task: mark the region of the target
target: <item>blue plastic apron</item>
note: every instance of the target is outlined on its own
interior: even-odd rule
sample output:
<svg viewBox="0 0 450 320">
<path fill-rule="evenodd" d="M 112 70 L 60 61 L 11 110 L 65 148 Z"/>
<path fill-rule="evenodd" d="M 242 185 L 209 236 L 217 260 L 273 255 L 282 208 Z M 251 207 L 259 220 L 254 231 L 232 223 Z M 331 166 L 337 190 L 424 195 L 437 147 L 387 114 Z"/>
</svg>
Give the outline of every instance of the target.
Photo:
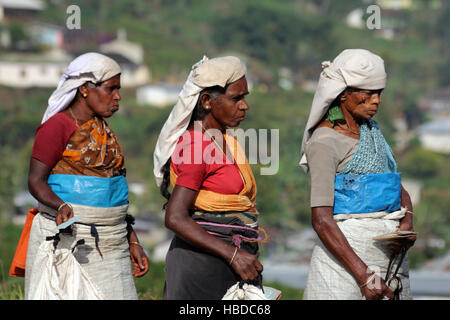
<svg viewBox="0 0 450 320">
<path fill-rule="evenodd" d="M 386 212 L 392 212 L 400 209 L 401 205 L 401 173 L 377 173 L 375 174 L 362 174 L 358 175 L 352 174 L 346 174 L 336 175 L 335 181 L 334 214 L 357 213 L 367 213 L 383 211 Z"/>
</svg>

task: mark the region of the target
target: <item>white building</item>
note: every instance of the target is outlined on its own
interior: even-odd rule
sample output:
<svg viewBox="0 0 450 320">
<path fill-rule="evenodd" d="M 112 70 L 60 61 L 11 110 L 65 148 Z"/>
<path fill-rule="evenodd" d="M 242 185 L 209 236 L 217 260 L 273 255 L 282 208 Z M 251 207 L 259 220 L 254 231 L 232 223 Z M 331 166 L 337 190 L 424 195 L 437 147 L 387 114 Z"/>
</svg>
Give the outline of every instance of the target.
<svg viewBox="0 0 450 320">
<path fill-rule="evenodd" d="M 61 51 L 56 50 L 47 53 L 38 55 L 22 54 L 17 53 L 0 57 L 0 85 L 23 88 L 32 87 L 56 87 L 60 79 L 72 57 Z"/>
<path fill-rule="evenodd" d="M 450 153 L 450 117 L 440 119 L 429 122 L 422 125 L 418 128 L 418 135 L 423 147 L 426 149 L 438 152 L 446 153 Z"/>
<path fill-rule="evenodd" d="M 64 27 L 56 25 L 46 23 L 36 22 L 28 23 L 25 27 L 26 31 L 29 35 L 33 43 L 39 45 L 44 46 L 50 48 L 55 48 L 64 49 Z"/>
<path fill-rule="evenodd" d="M 377 3 L 380 6 L 384 9 L 399 10 L 404 10 L 411 9 L 412 5 L 412 0 L 378 0 Z"/>
<path fill-rule="evenodd" d="M 126 31 L 123 29 L 119 29 L 117 32 L 117 38 L 107 43 L 100 45 L 100 51 L 106 54 L 109 53 L 119 53 L 130 60 L 136 64 L 142 64 L 144 61 L 144 52 L 143 47 L 135 43 L 128 41 L 127 38 Z"/>
<path fill-rule="evenodd" d="M 448 87 L 443 87 L 433 91 L 429 93 L 421 100 L 419 104 L 419 108 L 423 110 L 427 115 L 433 119 L 440 119 L 450 117 L 450 86 L 446 86 Z"/>
<path fill-rule="evenodd" d="M 123 29 L 119 29 L 117 33 L 117 38 L 107 43 L 100 45 L 100 52 L 112 58 L 118 62 L 122 69 L 121 82 L 122 87 L 138 87 L 147 84 L 151 81 L 151 73 L 148 67 L 144 63 L 144 51 L 141 45 L 131 42 L 126 39 L 126 31 Z"/>
<path fill-rule="evenodd" d="M 26 54 L 14 52 L 0 56 L 0 85 L 25 88 L 32 87 L 45 87 L 52 88 L 56 87 L 62 75 L 71 61 L 77 56 L 86 52 L 81 52 L 70 54 L 61 49 L 64 42 L 62 31 L 58 28 L 54 26 L 41 24 L 33 24 L 34 28 L 30 28 L 30 33 L 35 41 L 41 44 L 45 44 L 53 49 L 42 53 Z M 151 79 L 150 70 L 143 62 L 143 52 L 142 47 L 136 44 L 126 41 L 124 33 L 119 32 L 118 39 L 112 41 L 101 46 L 99 51 L 115 60 L 121 66 L 121 86 L 135 88 L 149 83 Z"/>
<path fill-rule="evenodd" d="M 40 0 L 0 0 L 0 22 L 4 23 L 8 20 L 13 19 L 24 19 L 33 18 L 37 17 L 39 11 L 44 10 L 46 6 L 44 2 Z"/>
<path fill-rule="evenodd" d="M 157 107 L 163 107 L 175 104 L 177 102 L 179 93 L 182 89 L 182 84 L 174 84 L 160 83 L 162 84 L 149 85 L 143 86 L 138 88 L 136 94 L 137 102 L 142 105 L 151 105 Z"/>
</svg>

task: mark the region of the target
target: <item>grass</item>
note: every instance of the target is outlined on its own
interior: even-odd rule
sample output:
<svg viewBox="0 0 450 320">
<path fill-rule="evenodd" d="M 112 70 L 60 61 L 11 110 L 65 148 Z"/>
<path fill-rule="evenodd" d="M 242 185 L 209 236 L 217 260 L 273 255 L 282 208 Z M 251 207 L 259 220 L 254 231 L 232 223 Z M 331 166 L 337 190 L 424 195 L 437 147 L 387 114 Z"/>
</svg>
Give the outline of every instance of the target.
<svg viewBox="0 0 450 320">
<path fill-rule="evenodd" d="M 19 238 L 21 233 L 22 228 L 3 221 L 2 223 L 0 218 L 0 300 L 24 300 L 24 279 L 11 277 L 8 274 L 9 267 Z M 165 277 L 164 262 L 156 262 L 150 261 L 150 271 L 144 277 L 135 279 L 135 283 L 138 294 L 139 300 L 162 300 Z M 297 289 L 274 282 L 264 283 L 264 285 L 272 287 L 282 291 L 282 295 L 281 299 L 286 300 L 297 300 L 302 298 L 303 292 Z"/>
<path fill-rule="evenodd" d="M 288 286 L 281 284 L 278 282 L 267 282 L 269 283 L 264 283 L 265 286 L 272 287 L 281 291 L 282 292 L 280 300 L 302 300 L 303 298 L 303 290 L 298 289 Z"/>
<path fill-rule="evenodd" d="M 23 300 L 24 298 L 23 280 L 22 283 L 9 281 L 10 282 L 1 283 L 0 286 L 0 300 Z"/>
</svg>

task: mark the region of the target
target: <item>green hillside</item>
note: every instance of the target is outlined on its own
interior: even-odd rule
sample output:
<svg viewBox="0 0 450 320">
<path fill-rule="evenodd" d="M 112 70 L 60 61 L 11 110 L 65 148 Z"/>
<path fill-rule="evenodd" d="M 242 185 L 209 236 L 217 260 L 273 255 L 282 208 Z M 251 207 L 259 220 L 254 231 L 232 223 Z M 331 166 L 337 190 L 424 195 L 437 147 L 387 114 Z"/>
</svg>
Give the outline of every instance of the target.
<svg viewBox="0 0 450 320">
<path fill-rule="evenodd" d="M 314 93 L 301 88 L 305 80 L 318 80 L 322 60 L 331 60 L 344 48 L 366 48 L 384 57 L 388 76 L 388 85 L 383 94 L 379 113 L 376 118 L 389 142 L 394 147 L 394 119 L 397 114 L 403 113 L 412 129 L 427 118 L 418 107 L 418 102 L 430 90 L 449 85 L 449 35 L 447 22 L 450 18 L 450 5 L 442 0 L 440 10 L 429 7 L 426 1 L 414 0 L 417 10 L 404 11 L 395 19 L 402 27 L 393 40 L 382 38 L 374 30 L 349 28 L 345 23 L 345 16 L 351 10 L 363 5 L 365 1 L 339 1 L 287 0 L 280 1 L 258 0 L 239 1 L 175 0 L 140 0 L 84 1 L 48 1 L 46 10 L 41 13 L 40 21 L 64 26 L 67 15 L 65 10 L 69 4 L 77 4 L 81 9 L 82 28 L 100 35 L 115 34 L 118 28 L 125 28 L 129 40 L 144 46 L 145 62 L 151 70 L 153 81 L 183 82 L 191 66 L 205 54 L 211 57 L 227 54 L 236 54 L 244 58 L 253 80 L 253 88 L 248 98 L 250 109 L 242 128 L 279 129 L 280 139 L 280 160 L 278 174 L 270 176 L 259 175 L 259 165 L 253 166 L 258 186 L 257 204 L 262 218 L 261 224 L 282 233 L 310 226 L 309 189 L 309 178 L 299 167 L 301 140 Z M 13 195 L 27 188 L 27 169 L 35 131 L 40 122 L 52 90 L 42 89 L 17 89 L 0 87 L 0 203 L 3 225 L 7 215 L 11 212 Z M 417 230 L 423 238 L 437 237 L 445 240 L 445 248 L 432 248 L 425 245 L 412 249 L 410 255 L 412 267 L 419 266 L 428 259 L 438 256 L 450 248 L 450 156 L 423 150 L 415 138 L 404 151 L 395 155 L 404 177 L 417 179 L 425 184 L 421 202 L 415 209 Z M 128 178 L 132 182 L 143 182 L 149 190 L 142 198 L 130 198 L 138 214 L 150 214 L 160 217 L 163 200 L 155 184 L 153 174 L 153 151 L 159 132 L 171 108 L 161 109 L 137 105 L 134 89 L 122 89 L 121 111 L 108 121 L 118 137 L 125 152 Z M 287 90 L 280 88 L 280 68 L 288 68 L 293 89 Z M 97 50 L 90 42 L 79 50 Z M 9 264 L 2 256 L 1 267 Z"/>
</svg>

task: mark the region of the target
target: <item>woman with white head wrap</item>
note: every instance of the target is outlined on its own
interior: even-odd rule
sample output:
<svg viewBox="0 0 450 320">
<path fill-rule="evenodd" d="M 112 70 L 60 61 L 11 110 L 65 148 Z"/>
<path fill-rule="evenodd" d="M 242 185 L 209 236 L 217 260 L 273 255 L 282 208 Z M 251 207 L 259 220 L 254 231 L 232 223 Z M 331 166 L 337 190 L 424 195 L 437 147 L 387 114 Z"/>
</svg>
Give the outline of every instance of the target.
<svg viewBox="0 0 450 320">
<path fill-rule="evenodd" d="M 226 132 L 227 128 L 236 127 L 245 117 L 245 113 L 249 108 L 245 100 L 248 91 L 244 65 L 235 57 L 230 56 L 211 59 L 205 57 L 193 67 L 175 105 L 160 134 L 154 154 L 155 176 L 162 193 L 168 200 L 165 219 L 166 227 L 172 230 L 175 234 L 166 258 L 166 280 L 164 294 L 164 299 L 200 299 L 217 300 L 222 298 L 230 287 L 240 280 L 261 285 L 260 273 L 263 269 L 257 257 L 259 235 L 257 221 L 258 213 L 255 207 L 256 189 L 255 179 L 243 151 L 235 139 Z M 169 182 L 173 189 L 172 195 L 168 193 Z"/>
<path fill-rule="evenodd" d="M 313 252 L 304 299 L 377 299 L 410 298 L 410 293 L 406 251 L 415 242 L 415 236 L 403 237 L 400 233 L 413 232 L 411 199 L 401 185 L 400 174 L 396 172 L 396 164 L 391 151 L 373 118 L 381 101 L 380 96 L 386 84 L 386 76 L 383 59 L 369 51 L 360 49 L 348 49 L 339 54 L 333 62 L 323 62 L 323 67 L 306 126 L 302 144 L 300 166 L 311 174 L 311 192 L 312 224 L 320 239 Z M 373 240 L 390 233 L 393 240 L 389 243 Z M 394 275 L 387 270 L 391 260 L 397 270 Z"/>
<path fill-rule="evenodd" d="M 68 251 L 76 243 L 85 242 L 72 250 L 76 259 L 96 289 L 96 295 L 85 295 L 82 290 L 74 290 L 80 283 L 68 283 L 66 278 L 50 280 L 54 286 L 58 281 L 62 287 L 56 288 L 59 298 L 76 299 L 136 299 L 137 295 L 130 267 L 130 257 L 134 266 L 133 276 L 143 276 L 148 270 L 148 260 L 131 226 L 132 217 L 127 214 L 128 202 L 128 188 L 125 175 L 126 171 L 121 146 L 105 119 L 112 116 L 119 109 L 120 67 L 113 59 L 97 53 L 86 53 L 72 61 L 62 76 L 57 88 L 51 96 L 41 124 L 37 130 L 30 162 L 29 179 L 29 191 L 38 201 L 38 212 L 34 218 L 31 228 L 25 270 L 25 299 L 38 299 L 43 297 L 43 293 L 36 291 L 38 280 L 47 270 L 41 268 L 43 261 L 44 251 L 50 248 L 45 238 L 54 238 L 56 232 L 55 249 Z M 59 233 L 56 227 L 71 223 L 74 223 Z M 58 268 L 56 261 L 54 267 Z"/>
</svg>

